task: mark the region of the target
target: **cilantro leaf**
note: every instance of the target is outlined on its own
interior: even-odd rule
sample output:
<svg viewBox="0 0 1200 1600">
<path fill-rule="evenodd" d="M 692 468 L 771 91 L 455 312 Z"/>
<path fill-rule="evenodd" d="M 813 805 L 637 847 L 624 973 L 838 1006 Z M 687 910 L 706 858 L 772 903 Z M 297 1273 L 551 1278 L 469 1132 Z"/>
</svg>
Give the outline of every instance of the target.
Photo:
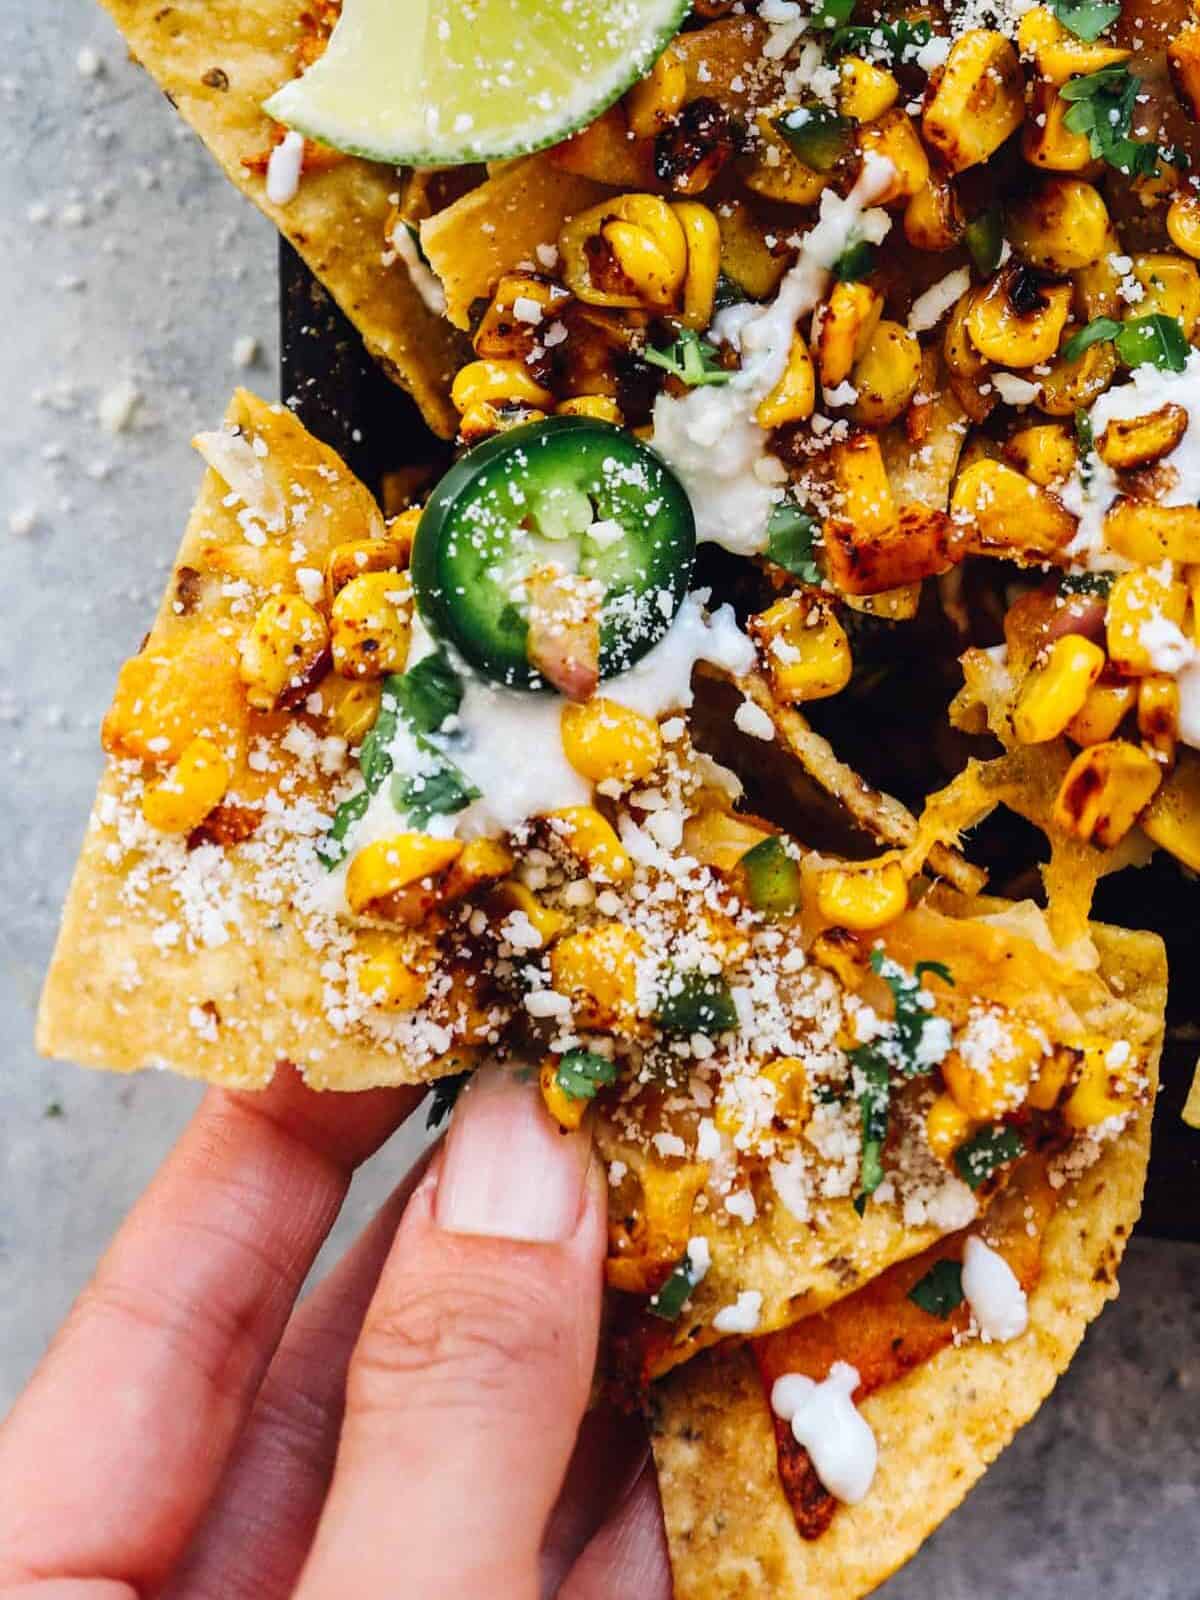
<svg viewBox="0 0 1200 1600">
<path fill-rule="evenodd" d="M 1093 42 L 1121 15 L 1121 5 L 1118 0 L 1049 0 L 1050 8 L 1061 23 L 1075 36 L 1088 42 Z"/>
<path fill-rule="evenodd" d="M 767 559 L 807 583 L 818 585 L 822 582 L 822 573 L 814 558 L 814 551 L 819 541 L 819 524 L 816 518 L 793 501 L 784 500 L 773 508 L 767 527 Z"/>
<path fill-rule="evenodd" d="M 704 1272 L 694 1264 L 689 1254 L 684 1253 L 660 1289 L 649 1297 L 648 1308 L 651 1314 L 665 1321 L 676 1321 L 692 1291 L 704 1276 Z"/>
<path fill-rule="evenodd" d="M 944 963 L 924 961 L 919 963 L 912 974 L 886 956 L 880 948 L 871 953 L 871 966 L 891 989 L 894 1005 L 893 1035 L 888 1042 L 897 1066 L 905 1076 L 914 1076 L 926 1071 L 943 1059 L 950 1047 L 950 1031 L 945 1019 L 938 1017 L 924 999 L 923 974 L 930 972 L 952 987 L 955 981 Z"/>
<path fill-rule="evenodd" d="M 895 25 L 881 21 L 870 25 L 851 25 L 839 27 L 833 32 L 826 48 L 826 58 L 833 59 L 845 53 L 865 54 L 874 61 L 886 61 L 889 65 L 908 64 L 932 38 L 932 26 L 926 19 L 913 22 L 901 18 Z"/>
<path fill-rule="evenodd" d="M 431 1090 L 429 1108 L 426 1120 L 426 1130 L 432 1130 L 438 1127 L 450 1114 L 461 1092 L 471 1075 L 471 1071 L 467 1070 L 435 1080 Z"/>
<path fill-rule="evenodd" d="M 1122 323 L 1110 317 L 1102 316 L 1094 319 L 1072 336 L 1063 346 L 1061 353 L 1064 360 L 1070 362 L 1078 360 L 1089 348 L 1098 343 L 1113 340 L 1121 332 Z"/>
<path fill-rule="evenodd" d="M 856 0 L 819 0 L 819 4 L 812 17 L 812 26 L 825 30 L 834 30 L 847 23 L 854 9 Z"/>
<path fill-rule="evenodd" d="M 978 1190 L 996 1170 L 1025 1152 L 1025 1140 L 1019 1130 L 1010 1125 L 994 1125 L 983 1129 L 958 1149 L 954 1158 L 959 1174 L 972 1190 Z"/>
<path fill-rule="evenodd" d="M 1105 598 L 1110 593 L 1116 574 L 1110 571 L 1084 571 L 1064 574 L 1060 579 L 1058 588 L 1060 595 L 1090 595 Z"/>
<path fill-rule="evenodd" d="M 396 700 L 399 713 L 416 733 L 429 734 L 438 731 L 449 717 L 458 711 L 463 695 L 462 681 L 444 652 L 440 650 L 424 657 L 404 674 L 385 679 L 385 693 L 390 689 Z"/>
<path fill-rule="evenodd" d="M 330 829 L 316 849 L 317 857 L 327 869 L 331 870 L 341 863 L 348 851 L 347 836 L 351 828 L 365 815 L 370 803 L 370 791 L 364 788 L 351 796 L 336 808 Z"/>
<path fill-rule="evenodd" d="M 840 282 L 854 282 L 866 277 L 874 270 L 876 263 L 874 246 L 864 240 L 859 240 L 848 245 L 834 263 L 832 270 L 833 277 Z"/>
<path fill-rule="evenodd" d="M 396 774 L 392 781 L 391 799 L 396 810 L 405 815 L 415 829 L 424 830 L 433 816 L 454 814 L 469 805 L 480 793 L 456 768 L 446 763 L 427 773 L 415 774 Z"/>
<path fill-rule="evenodd" d="M 733 372 L 720 365 L 720 354 L 716 347 L 701 338 L 694 330 L 684 329 L 677 340 L 665 350 L 650 346 L 644 353 L 644 359 L 651 365 L 659 367 L 690 387 L 710 386 L 724 384 L 732 380 Z"/>
<path fill-rule="evenodd" d="M 907 1298 L 924 1311 L 941 1319 L 945 1319 L 963 1302 L 962 1277 L 962 1266 L 960 1262 L 945 1258 L 935 1262 L 928 1272 L 909 1290 Z"/>
<path fill-rule="evenodd" d="M 1130 320 L 1123 324 L 1114 341 L 1116 350 L 1124 364 L 1132 369 L 1148 364 L 1164 371 L 1181 372 L 1187 365 L 1189 346 L 1178 319 L 1158 313 L 1149 316 Z"/>
<path fill-rule="evenodd" d="M 1151 176 L 1157 171 L 1159 152 L 1153 143 L 1135 141 L 1129 137 L 1142 81 L 1123 64 L 1114 64 L 1083 76 L 1072 78 L 1059 87 L 1059 96 L 1071 103 L 1063 122 L 1070 131 L 1087 136 L 1091 154 L 1128 176 Z"/>
<path fill-rule="evenodd" d="M 564 1053 L 558 1061 L 555 1077 L 559 1087 L 572 1099 L 589 1101 L 594 1098 L 600 1087 L 610 1085 L 616 1081 L 618 1070 L 614 1061 L 596 1052 L 574 1048 Z"/>
<path fill-rule="evenodd" d="M 861 1218 L 868 1202 L 883 1180 L 882 1151 L 888 1132 L 890 1097 L 890 1072 L 888 1058 L 873 1044 L 859 1045 L 848 1052 L 851 1064 L 861 1081 L 858 1096 L 861 1117 L 862 1141 L 860 1176 L 861 1189 L 853 1204 Z"/>
<path fill-rule="evenodd" d="M 733 305 L 745 303 L 749 298 L 744 289 L 731 277 L 724 272 L 719 271 L 714 293 L 713 308 L 714 314 Z"/>
</svg>

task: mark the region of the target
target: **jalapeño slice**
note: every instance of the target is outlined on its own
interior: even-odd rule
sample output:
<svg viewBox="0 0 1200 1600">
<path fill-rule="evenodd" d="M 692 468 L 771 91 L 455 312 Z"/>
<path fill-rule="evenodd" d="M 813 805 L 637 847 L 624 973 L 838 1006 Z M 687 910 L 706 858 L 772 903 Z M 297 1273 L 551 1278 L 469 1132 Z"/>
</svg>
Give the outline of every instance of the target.
<svg viewBox="0 0 1200 1600">
<path fill-rule="evenodd" d="M 427 627 L 482 675 L 510 687 L 537 690 L 550 687 L 529 660 L 528 586 L 536 573 L 552 568 L 591 580 L 598 607 L 601 679 L 629 668 L 665 634 L 688 588 L 695 552 L 694 516 L 683 487 L 654 451 L 621 428 L 589 418 L 559 417 L 522 425 L 489 439 L 466 454 L 448 472 L 430 498 L 415 535 L 411 568 L 416 604 Z"/>
</svg>

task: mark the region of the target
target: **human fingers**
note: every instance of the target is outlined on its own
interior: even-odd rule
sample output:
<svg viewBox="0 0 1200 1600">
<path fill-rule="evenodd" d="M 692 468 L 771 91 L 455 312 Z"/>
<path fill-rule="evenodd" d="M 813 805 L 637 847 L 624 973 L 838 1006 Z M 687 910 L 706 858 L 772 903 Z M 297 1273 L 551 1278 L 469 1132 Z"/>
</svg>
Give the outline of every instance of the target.
<svg viewBox="0 0 1200 1600">
<path fill-rule="evenodd" d="M 636 1596 L 636 1600 L 671 1600 L 673 1590 L 664 1524 L 653 1462 L 647 1460 L 629 1495 L 587 1545 L 560 1590 L 558 1600 L 613 1600 Z"/>
<path fill-rule="evenodd" d="M 556 1596 L 568 1572 L 595 1533 L 626 1498 L 647 1457 L 649 1448 L 643 1419 L 603 1402 L 588 1410 L 581 1425 L 559 1497 L 550 1516 L 543 1540 L 540 1563 L 542 1596 Z"/>
<path fill-rule="evenodd" d="M 297 1593 L 298 1600 L 382 1600 L 402 1591 L 407 1600 L 537 1600 L 539 1551 L 549 1513 L 557 1498 L 588 1397 L 598 1338 L 606 1201 L 586 1132 L 563 1134 L 545 1113 L 535 1088 L 489 1066 L 461 1097 L 445 1146 L 409 1203 L 382 1275 L 348 1374 L 346 1417 L 330 1494 Z"/>
</svg>

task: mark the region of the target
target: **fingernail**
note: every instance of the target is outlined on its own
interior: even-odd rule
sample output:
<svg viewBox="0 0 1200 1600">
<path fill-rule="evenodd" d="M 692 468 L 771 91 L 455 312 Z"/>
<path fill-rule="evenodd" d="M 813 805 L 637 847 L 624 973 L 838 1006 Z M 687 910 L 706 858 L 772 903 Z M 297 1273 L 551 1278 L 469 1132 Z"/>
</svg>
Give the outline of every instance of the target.
<svg viewBox="0 0 1200 1600">
<path fill-rule="evenodd" d="M 538 1243 L 562 1242 L 574 1233 L 581 1213 L 591 1140 L 585 1131 L 566 1133 L 547 1115 L 535 1082 L 523 1082 L 510 1069 L 491 1064 L 479 1070 L 460 1097 L 450 1127 L 438 1183 L 435 1214 L 438 1225 L 447 1231 Z"/>
</svg>

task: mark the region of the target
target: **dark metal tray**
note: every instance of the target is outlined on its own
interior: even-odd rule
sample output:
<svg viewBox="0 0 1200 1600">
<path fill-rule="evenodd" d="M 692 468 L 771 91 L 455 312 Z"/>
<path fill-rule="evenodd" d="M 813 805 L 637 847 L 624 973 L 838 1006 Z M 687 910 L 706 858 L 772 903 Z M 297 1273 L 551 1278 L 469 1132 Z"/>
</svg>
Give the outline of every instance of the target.
<svg viewBox="0 0 1200 1600">
<path fill-rule="evenodd" d="M 386 472 L 436 460 L 447 448 L 425 425 L 414 402 L 387 379 L 366 353 L 359 337 L 287 243 L 280 241 L 281 393 L 312 432 L 329 444 L 376 493 Z M 1191 958 L 1200 951 L 1195 925 L 1200 888 L 1160 854 L 1146 869 L 1129 871 L 1101 882 L 1094 912 L 1100 919 L 1128 927 L 1151 927 L 1166 939 L 1172 972 L 1167 1041 L 1162 1064 L 1162 1090 L 1156 1107 L 1154 1144 L 1141 1231 L 1158 1237 L 1200 1242 L 1200 1133 L 1184 1126 L 1179 1118 L 1200 1048 L 1200 982 L 1190 972 Z"/>
</svg>

